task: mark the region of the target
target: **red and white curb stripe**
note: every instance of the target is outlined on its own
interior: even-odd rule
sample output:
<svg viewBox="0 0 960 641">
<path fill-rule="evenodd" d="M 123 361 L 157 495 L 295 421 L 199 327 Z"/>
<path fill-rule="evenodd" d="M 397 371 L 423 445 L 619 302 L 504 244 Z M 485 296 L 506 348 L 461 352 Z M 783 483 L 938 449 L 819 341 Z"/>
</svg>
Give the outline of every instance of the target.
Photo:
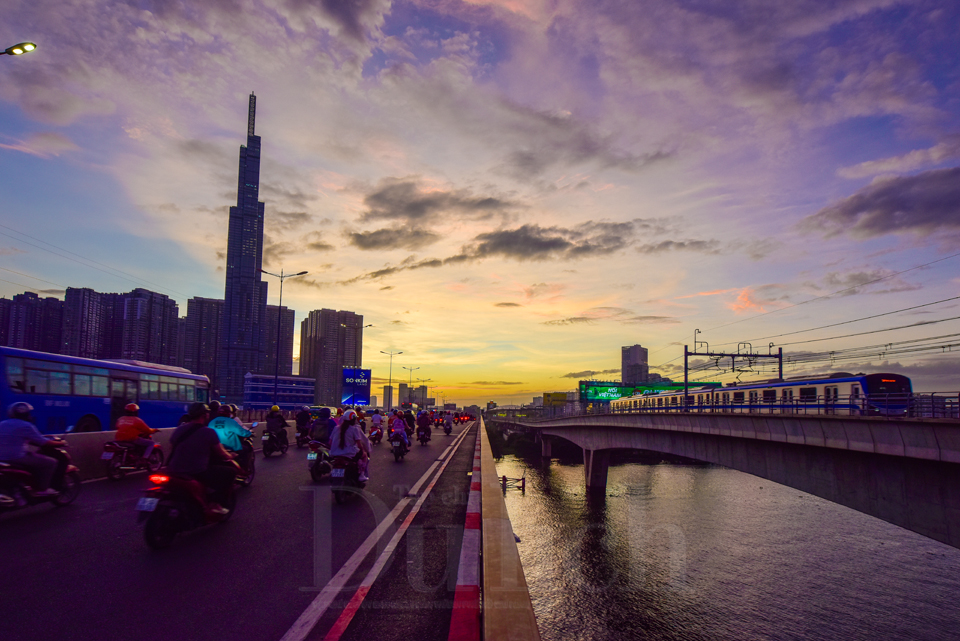
<svg viewBox="0 0 960 641">
<path fill-rule="evenodd" d="M 481 534 L 481 505 L 480 456 L 481 450 L 479 425 L 472 471 L 470 491 L 468 497 L 464 531 L 448 641 L 480 641 L 480 596 L 479 569 Z"/>
</svg>

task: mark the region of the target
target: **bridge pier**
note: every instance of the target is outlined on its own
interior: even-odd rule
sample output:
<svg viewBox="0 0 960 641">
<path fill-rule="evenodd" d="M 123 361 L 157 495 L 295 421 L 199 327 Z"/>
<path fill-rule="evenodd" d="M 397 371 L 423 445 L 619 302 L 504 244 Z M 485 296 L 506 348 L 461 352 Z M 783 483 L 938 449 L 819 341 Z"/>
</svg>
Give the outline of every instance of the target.
<svg viewBox="0 0 960 641">
<path fill-rule="evenodd" d="M 547 437 L 540 435 L 541 449 L 541 457 L 548 459 L 552 457 L 552 441 Z"/>
<path fill-rule="evenodd" d="M 610 456 L 610 450 L 593 450 L 583 449 L 584 456 L 586 488 L 588 492 L 604 492 L 606 487 Z"/>
</svg>

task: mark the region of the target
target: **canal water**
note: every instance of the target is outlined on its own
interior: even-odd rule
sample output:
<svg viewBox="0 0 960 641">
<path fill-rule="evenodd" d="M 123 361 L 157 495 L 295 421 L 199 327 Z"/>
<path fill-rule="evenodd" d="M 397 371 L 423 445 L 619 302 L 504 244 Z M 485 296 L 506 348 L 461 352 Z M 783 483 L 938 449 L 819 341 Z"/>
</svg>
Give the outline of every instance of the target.
<svg viewBox="0 0 960 641">
<path fill-rule="evenodd" d="M 543 641 L 648 639 L 659 640 L 882 640 L 960 640 L 960 551 L 871 517 L 784 486 L 726 468 L 704 465 L 622 463 L 610 468 L 605 499 L 594 500 L 585 495 L 582 463 L 555 459 L 546 467 L 535 456 L 506 455 L 497 462 L 498 474 L 514 478 L 526 477 L 526 493 L 510 488 L 505 496 Z"/>
</svg>

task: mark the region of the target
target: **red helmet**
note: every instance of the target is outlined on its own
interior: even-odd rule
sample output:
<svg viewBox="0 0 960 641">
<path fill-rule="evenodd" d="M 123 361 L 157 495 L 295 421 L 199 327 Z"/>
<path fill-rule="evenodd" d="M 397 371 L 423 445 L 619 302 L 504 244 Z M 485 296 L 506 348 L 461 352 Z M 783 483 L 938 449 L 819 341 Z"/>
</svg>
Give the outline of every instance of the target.
<svg viewBox="0 0 960 641">
<path fill-rule="evenodd" d="M 140 408 L 139 407 L 136 403 L 130 403 L 126 405 L 124 409 L 129 412 L 138 412 Z"/>
</svg>

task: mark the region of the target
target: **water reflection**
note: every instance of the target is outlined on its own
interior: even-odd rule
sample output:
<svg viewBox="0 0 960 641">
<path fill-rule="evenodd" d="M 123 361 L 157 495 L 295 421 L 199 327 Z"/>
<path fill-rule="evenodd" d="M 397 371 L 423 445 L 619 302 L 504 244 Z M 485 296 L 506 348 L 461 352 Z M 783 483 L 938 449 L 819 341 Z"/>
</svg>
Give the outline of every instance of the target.
<svg viewBox="0 0 960 641">
<path fill-rule="evenodd" d="M 624 464 L 610 467 L 607 495 L 599 500 L 585 493 L 582 463 L 556 461 L 543 467 L 536 456 L 525 459 L 508 455 L 498 463 L 498 474 L 527 478 L 527 493 L 509 490 L 506 499 L 515 532 L 521 537 L 520 552 L 543 639 L 871 639 L 887 638 L 952 639 L 960 625 L 960 614 L 952 601 L 960 583 L 960 551 L 840 506 L 752 476 L 714 466 Z"/>
</svg>

